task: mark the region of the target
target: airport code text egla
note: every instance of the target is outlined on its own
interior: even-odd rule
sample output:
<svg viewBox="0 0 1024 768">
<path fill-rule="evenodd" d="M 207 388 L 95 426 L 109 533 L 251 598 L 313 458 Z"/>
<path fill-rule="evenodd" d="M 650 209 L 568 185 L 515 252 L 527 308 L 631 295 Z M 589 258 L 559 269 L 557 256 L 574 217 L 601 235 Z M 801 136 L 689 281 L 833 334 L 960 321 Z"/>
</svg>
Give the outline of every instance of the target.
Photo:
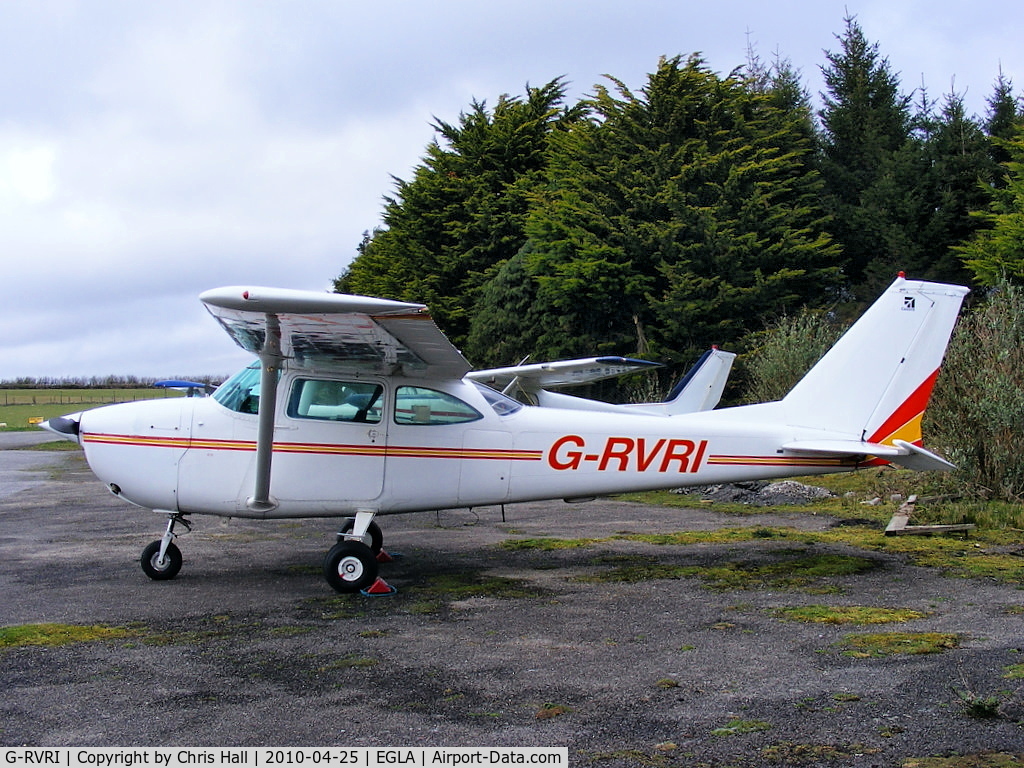
<svg viewBox="0 0 1024 768">
<path fill-rule="evenodd" d="M 136 766 L 165 766 L 169 768 L 200 765 L 211 766 L 295 766 L 308 765 L 373 767 L 380 766 L 454 766 L 523 765 L 568 766 L 568 747 L 434 748 L 361 748 L 357 749 L 319 748 L 63 748 L 44 749 L 24 748 L 4 750 L 4 766 L 45 766 L 50 765 L 93 768 L 132 768 Z"/>
</svg>

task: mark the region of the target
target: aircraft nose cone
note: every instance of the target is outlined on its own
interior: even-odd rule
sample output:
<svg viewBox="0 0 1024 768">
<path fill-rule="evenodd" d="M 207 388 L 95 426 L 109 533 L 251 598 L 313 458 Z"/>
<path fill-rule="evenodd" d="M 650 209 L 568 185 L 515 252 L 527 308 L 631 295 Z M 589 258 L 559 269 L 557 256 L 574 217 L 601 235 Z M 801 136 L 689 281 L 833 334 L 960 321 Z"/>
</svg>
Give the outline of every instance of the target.
<svg viewBox="0 0 1024 768">
<path fill-rule="evenodd" d="M 69 439 L 79 441 L 80 421 L 80 414 L 72 414 L 60 417 L 55 417 L 41 423 L 39 426 L 44 429 Z"/>
</svg>

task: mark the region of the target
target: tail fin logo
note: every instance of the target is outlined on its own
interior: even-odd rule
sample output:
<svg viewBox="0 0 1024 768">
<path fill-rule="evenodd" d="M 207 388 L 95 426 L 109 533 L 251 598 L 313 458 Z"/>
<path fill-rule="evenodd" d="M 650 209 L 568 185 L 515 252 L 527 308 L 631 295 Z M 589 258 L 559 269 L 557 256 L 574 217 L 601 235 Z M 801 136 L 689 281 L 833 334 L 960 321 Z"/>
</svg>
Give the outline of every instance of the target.
<svg viewBox="0 0 1024 768">
<path fill-rule="evenodd" d="M 905 311 L 914 311 L 916 307 L 916 302 L 915 297 L 911 296 L 905 296 L 903 309 Z"/>
</svg>

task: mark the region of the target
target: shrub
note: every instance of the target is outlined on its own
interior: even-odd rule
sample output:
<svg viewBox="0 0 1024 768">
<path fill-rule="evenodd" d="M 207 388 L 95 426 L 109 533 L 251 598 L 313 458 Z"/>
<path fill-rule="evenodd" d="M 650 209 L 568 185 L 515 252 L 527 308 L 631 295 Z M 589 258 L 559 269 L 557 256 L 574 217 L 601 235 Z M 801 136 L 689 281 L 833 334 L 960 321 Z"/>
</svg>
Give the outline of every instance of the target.
<svg viewBox="0 0 1024 768">
<path fill-rule="evenodd" d="M 806 309 L 794 316 L 783 318 L 771 328 L 757 336 L 757 346 L 745 357 L 748 402 L 762 402 L 779 400 L 787 393 L 836 341 L 845 329 L 828 313 Z"/>
<path fill-rule="evenodd" d="M 949 460 L 957 465 L 956 478 L 971 495 L 1017 502 L 1024 499 L 1024 289 L 1004 281 L 993 288 L 985 300 L 970 311 L 962 314 L 953 336 L 925 420 L 925 431 L 930 443 L 938 447 Z"/>
</svg>

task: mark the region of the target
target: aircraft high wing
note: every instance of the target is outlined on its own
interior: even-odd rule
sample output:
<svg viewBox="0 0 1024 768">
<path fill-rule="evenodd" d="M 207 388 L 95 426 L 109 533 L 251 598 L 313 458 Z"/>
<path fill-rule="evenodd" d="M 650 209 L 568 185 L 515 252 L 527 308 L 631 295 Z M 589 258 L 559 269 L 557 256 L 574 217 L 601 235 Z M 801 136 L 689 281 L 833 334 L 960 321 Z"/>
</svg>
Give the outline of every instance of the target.
<svg viewBox="0 0 1024 768">
<path fill-rule="evenodd" d="M 258 360 L 204 398 L 177 398 L 107 406 L 50 420 L 44 427 L 81 443 L 92 470 L 116 496 L 167 516 L 165 533 L 142 552 L 141 566 L 152 579 L 173 579 L 182 565 L 175 526 L 190 526 L 190 515 L 260 518 L 344 517 L 338 541 L 324 558 L 324 577 L 338 592 L 381 591 L 377 558 L 383 538 L 375 517 L 389 514 L 618 493 L 747 480 L 840 472 L 889 462 L 916 469 L 948 469 L 948 462 L 922 447 L 921 421 L 966 288 L 906 279 L 901 275 L 781 401 L 713 410 L 733 357 L 713 352 L 668 402 L 616 407 L 548 391 L 555 377 L 579 377 L 579 367 L 630 365 L 610 362 L 539 365 L 471 374 L 471 366 L 439 330 L 423 305 L 365 297 L 239 286 L 208 291 L 200 297 L 218 324 Z M 526 405 L 480 382 L 488 377 L 532 389 L 540 406 Z"/>
</svg>

